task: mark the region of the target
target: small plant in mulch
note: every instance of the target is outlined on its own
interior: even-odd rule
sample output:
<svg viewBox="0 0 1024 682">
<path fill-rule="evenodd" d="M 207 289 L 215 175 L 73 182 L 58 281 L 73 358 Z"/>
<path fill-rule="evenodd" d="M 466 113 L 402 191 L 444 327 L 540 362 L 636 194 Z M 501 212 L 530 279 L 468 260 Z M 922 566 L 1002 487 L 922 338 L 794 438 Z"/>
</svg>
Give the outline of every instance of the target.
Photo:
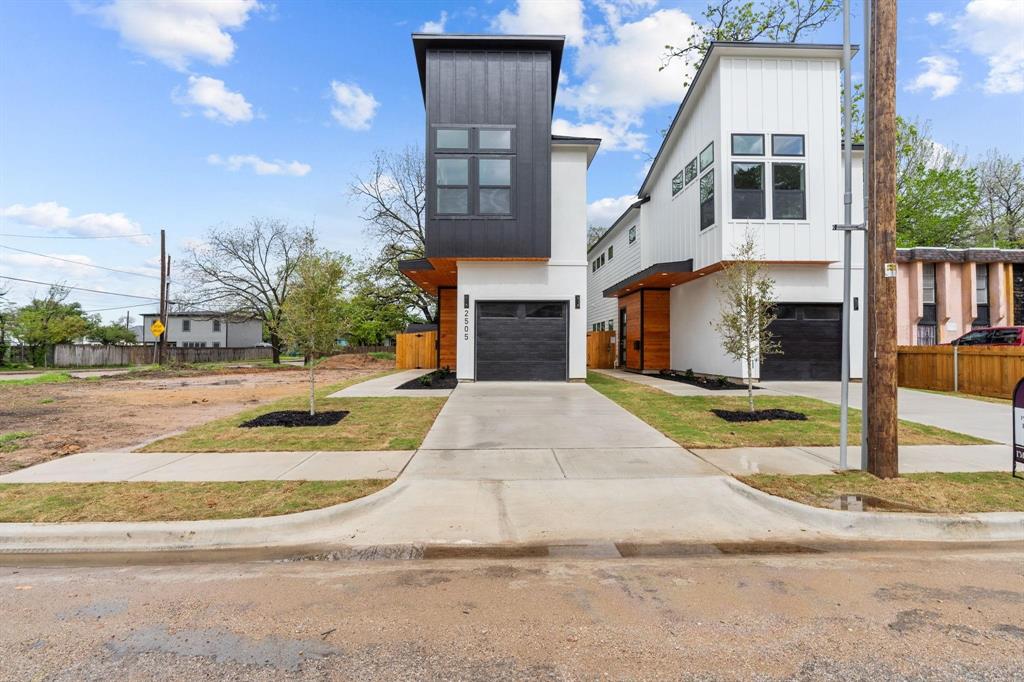
<svg viewBox="0 0 1024 682">
<path fill-rule="evenodd" d="M 712 409 L 711 412 L 720 418 L 730 422 L 755 422 L 760 421 L 783 420 L 806 421 L 807 417 L 805 414 L 783 409 L 769 409 L 749 411 L 750 410 L 734 410 Z"/>
<path fill-rule="evenodd" d="M 746 385 L 734 382 L 723 376 L 714 378 L 696 375 L 691 368 L 681 372 L 674 370 L 663 370 L 658 374 L 662 378 L 691 385 L 710 390 L 736 390 L 747 389 Z M 751 387 L 751 390 L 759 390 L 759 387 Z"/>
<path fill-rule="evenodd" d="M 409 390 L 422 389 L 452 389 L 456 387 L 457 381 L 455 374 L 447 366 L 406 382 L 398 386 L 397 389 Z"/>
<path fill-rule="evenodd" d="M 265 427 L 269 426 L 286 427 L 330 426 L 338 423 L 350 413 L 346 411 L 328 411 L 311 414 L 305 410 L 283 410 L 264 414 L 239 425 L 244 428 Z"/>
</svg>

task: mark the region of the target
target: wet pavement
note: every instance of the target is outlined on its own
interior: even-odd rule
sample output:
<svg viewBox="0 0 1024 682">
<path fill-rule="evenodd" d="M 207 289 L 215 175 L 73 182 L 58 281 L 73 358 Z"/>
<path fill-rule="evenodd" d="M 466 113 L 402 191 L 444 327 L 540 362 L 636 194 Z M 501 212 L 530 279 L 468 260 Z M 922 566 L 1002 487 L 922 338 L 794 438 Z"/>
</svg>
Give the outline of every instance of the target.
<svg viewBox="0 0 1024 682">
<path fill-rule="evenodd" d="M 666 546 L 666 556 L 636 555 L 624 544 L 617 558 L 446 558 L 426 561 L 229 563 L 101 568 L 0 568 L 0 604 L 7 620 L 0 630 L 0 679 L 227 679 L 231 680 L 326 679 L 597 679 L 996 680 L 1019 679 L 1024 637 L 1024 551 L 981 549 L 880 550 L 855 553 L 797 552 L 684 556 Z"/>
</svg>

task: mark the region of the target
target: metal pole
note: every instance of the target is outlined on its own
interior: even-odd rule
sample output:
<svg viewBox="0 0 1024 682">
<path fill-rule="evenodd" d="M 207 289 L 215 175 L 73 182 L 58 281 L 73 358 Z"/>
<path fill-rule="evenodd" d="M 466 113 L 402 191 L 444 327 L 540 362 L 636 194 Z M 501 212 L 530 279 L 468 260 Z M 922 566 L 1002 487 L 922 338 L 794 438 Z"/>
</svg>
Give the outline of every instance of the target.
<svg viewBox="0 0 1024 682">
<path fill-rule="evenodd" d="M 841 380 L 840 449 L 840 469 L 848 468 L 848 424 L 850 365 L 851 246 L 852 231 L 848 228 L 843 230 L 843 290 Z M 843 98 L 843 117 L 844 145 L 843 152 L 844 174 L 844 225 L 848 226 L 852 225 L 852 92 L 850 18 L 850 0 L 843 0 L 843 67 L 844 75 Z"/>
<path fill-rule="evenodd" d="M 954 344 L 953 346 L 954 384 L 953 388 L 955 393 L 958 392 L 958 352 L 959 344 Z"/>
<path fill-rule="evenodd" d="M 864 0 L 864 25 L 863 48 L 864 62 L 864 152 L 862 164 L 863 192 L 863 220 L 864 224 L 862 276 L 863 284 L 861 309 L 862 313 L 862 366 L 861 389 L 861 470 L 867 470 L 869 449 L 868 442 L 869 423 L 868 412 L 868 376 L 869 368 L 868 353 L 869 343 L 867 319 L 871 302 L 869 296 L 869 271 L 870 263 L 867 234 L 871 227 L 868 221 L 868 203 L 870 182 L 869 147 L 871 143 L 869 132 L 869 117 L 871 97 L 871 15 L 872 9 L 871 0 Z"/>
</svg>

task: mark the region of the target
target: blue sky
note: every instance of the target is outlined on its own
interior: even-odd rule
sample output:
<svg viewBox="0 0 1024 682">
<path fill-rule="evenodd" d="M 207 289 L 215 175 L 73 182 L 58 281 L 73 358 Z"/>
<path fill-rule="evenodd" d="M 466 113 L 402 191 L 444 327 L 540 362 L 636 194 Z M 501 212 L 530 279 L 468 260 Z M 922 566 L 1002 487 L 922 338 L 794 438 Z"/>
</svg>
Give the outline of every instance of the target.
<svg viewBox="0 0 1024 682">
<path fill-rule="evenodd" d="M 634 192 L 683 94 L 684 63 L 658 72 L 662 44 L 683 41 L 705 2 L 498 0 L 487 2 L 256 2 L 248 0 L 150 4 L 127 2 L 9 2 L 0 6 L 0 234 L 68 237 L 155 234 L 166 227 L 172 257 L 211 227 L 239 224 L 256 215 L 316 225 L 326 245 L 359 256 L 371 247 L 363 237 L 358 209 L 345 190 L 377 150 L 422 143 L 423 111 L 409 34 L 414 31 L 564 33 L 569 41 L 555 115 L 557 131 L 602 136 L 606 143 L 591 167 L 589 191 L 593 221 L 601 224 L 616 215 Z M 1024 151 L 1024 0 L 905 0 L 900 3 L 898 109 L 901 114 L 931 120 L 935 141 L 976 157 L 992 146 L 1021 158 Z M 0 235 L 2 245 L 59 257 L 74 264 L 0 248 L 0 275 L 148 296 L 158 288 L 152 279 L 91 268 L 100 265 L 153 276 L 158 242 L 146 236 L 105 239 L 34 239 Z M 75 296 L 89 310 L 140 304 L 139 300 L 76 291 Z M 42 285 L 14 284 L 10 293 L 17 304 L 46 289 Z M 815 35 L 815 42 L 839 42 L 842 28 L 838 23 Z M 860 17 L 854 18 L 854 39 L 860 41 Z M 124 312 L 120 309 L 102 313 L 111 320 Z"/>
</svg>

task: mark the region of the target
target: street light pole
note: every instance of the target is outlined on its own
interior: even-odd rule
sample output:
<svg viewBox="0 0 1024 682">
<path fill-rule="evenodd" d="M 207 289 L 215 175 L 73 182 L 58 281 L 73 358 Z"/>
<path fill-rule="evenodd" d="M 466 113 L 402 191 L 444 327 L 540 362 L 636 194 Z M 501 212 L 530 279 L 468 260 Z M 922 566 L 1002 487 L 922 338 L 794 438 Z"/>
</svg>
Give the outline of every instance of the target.
<svg viewBox="0 0 1024 682">
<path fill-rule="evenodd" d="M 850 0 L 843 0 L 843 139 L 844 189 L 843 252 L 843 285 L 841 385 L 840 444 L 840 469 L 848 468 L 848 425 L 850 366 L 851 245 L 852 209 L 852 94 L 850 16 Z"/>
</svg>

